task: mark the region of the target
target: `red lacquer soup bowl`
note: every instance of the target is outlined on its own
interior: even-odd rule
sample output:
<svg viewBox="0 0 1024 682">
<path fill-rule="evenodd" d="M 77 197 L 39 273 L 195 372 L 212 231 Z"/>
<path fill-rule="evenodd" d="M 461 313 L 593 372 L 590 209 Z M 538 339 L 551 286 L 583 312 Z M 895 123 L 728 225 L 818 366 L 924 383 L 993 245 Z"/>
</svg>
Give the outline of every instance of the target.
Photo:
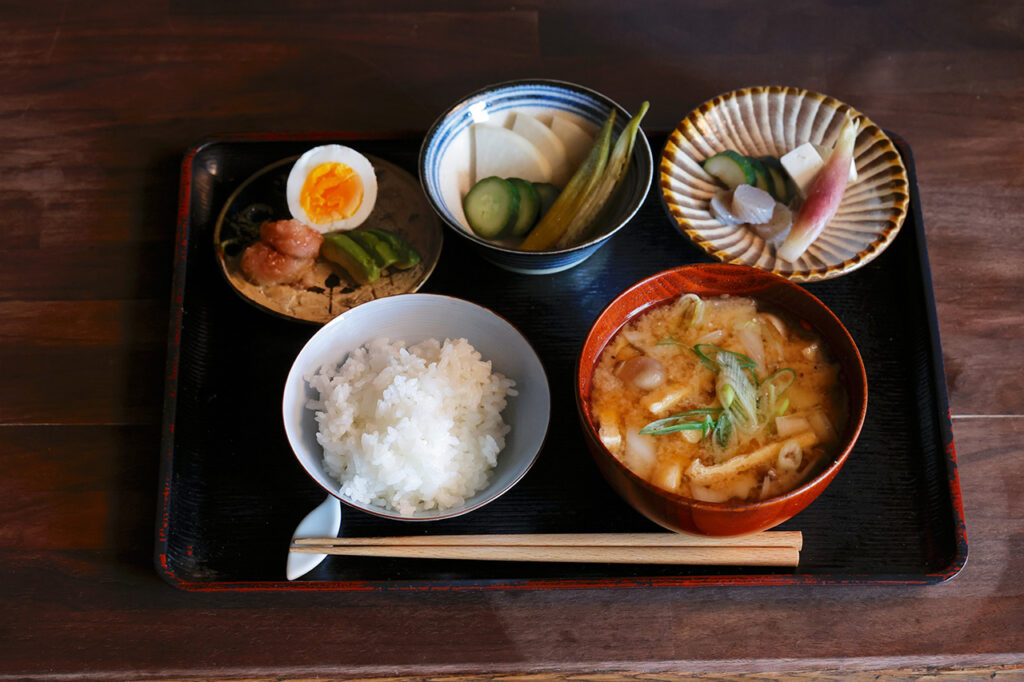
<svg viewBox="0 0 1024 682">
<path fill-rule="evenodd" d="M 671 530 L 714 536 L 740 535 L 769 529 L 791 518 L 814 501 L 836 476 L 852 450 L 863 426 L 867 404 L 867 380 L 861 356 L 851 336 L 837 317 L 820 301 L 800 286 L 769 272 L 746 266 L 723 264 L 698 264 L 663 271 L 639 282 L 620 294 L 599 316 L 585 340 L 577 365 L 576 397 L 578 410 L 588 446 L 601 472 L 614 489 L 635 509 L 653 521 Z M 630 470 L 601 443 L 590 403 L 593 375 L 602 351 L 623 325 L 647 309 L 674 300 L 687 292 L 705 296 L 735 295 L 754 298 L 811 326 L 824 341 L 831 356 L 841 367 L 840 380 L 846 392 L 848 413 L 834 457 L 816 476 L 789 493 L 756 502 L 708 502 L 695 500 L 653 485 Z"/>
</svg>

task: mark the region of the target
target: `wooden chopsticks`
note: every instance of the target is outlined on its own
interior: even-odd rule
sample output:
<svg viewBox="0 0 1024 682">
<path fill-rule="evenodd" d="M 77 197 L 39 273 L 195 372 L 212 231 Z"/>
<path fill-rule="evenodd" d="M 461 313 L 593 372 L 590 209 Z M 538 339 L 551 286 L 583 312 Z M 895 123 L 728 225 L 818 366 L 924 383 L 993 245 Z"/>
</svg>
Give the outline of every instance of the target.
<svg viewBox="0 0 1024 682">
<path fill-rule="evenodd" d="M 423 536 L 354 538 L 295 538 L 291 551 L 303 553 L 380 557 L 545 562 L 768 566 L 798 566 L 803 535 L 798 531 L 772 531 L 737 537 L 719 538 L 661 533 L 627 534 L 553 534 Z"/>
</svg>

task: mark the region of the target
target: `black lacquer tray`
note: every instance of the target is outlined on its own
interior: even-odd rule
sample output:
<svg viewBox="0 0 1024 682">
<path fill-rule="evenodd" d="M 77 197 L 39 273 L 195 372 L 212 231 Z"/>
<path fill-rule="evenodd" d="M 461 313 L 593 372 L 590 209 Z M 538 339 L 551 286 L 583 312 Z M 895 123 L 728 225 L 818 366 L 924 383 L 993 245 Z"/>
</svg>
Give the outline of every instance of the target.
<svg viewBox="0 0 1024 682">
<path fill-rule="evenodd" d="M 930 275 L 912 158 L 907 144 L 893 137 L 909 170 L 912 209 L 898 237 L 882 256 L 847 276 L 806 286 L 838 315 L 859 345 L 868 373 L 870 402 L 862 436 L 836 480 L 809 508 L 779 528 L 804 532 L 804 547 L 798 569 L 492 562 L 331 557 L 300 581 L 287 582 L 284 574 L 288 543 L 296 525 L 324 496 L 295 461 L 284 436 L 280 408 L 283 383 L 294 356 L 317 327 L 268 315 L 241 299 L 223 279 L 213 253 L 212 232 L 216 217 L 230 193 L 257 169 L 319 143 L 341 141 L 416 173 L 418 137 L 385 139 L 333 134 L 236 136 L 200 144 L 189 152 L 183 164 L 172 302 L 156 549 L 157 571 L 174 586 L 189 590 L 310 589 L 485 589 L 686 586 L 736 584 L 937 583 L 954 577 L 966 563 L 967 544 Z M 427 525 L 388 521 L 343 507 L 342 535 L 637 532 L 660 530 L 621 501 L 600 476 L 586 449 L 573 402 L 573 365 L 584 338 L 596 316 L 619 292 L 646 276 L 674 266 L 708 260 L 666 217 L 656 185 L 632 223 L 582 265 L 563 273 L 537 277 L 506 272 L 482 260 L 466 241 L 448 231 L 438 267 L 421 291 L 463 297 L 494 310 L 520 329 L 538 351 L 549 377 L 553 402 L 549 436 L 537 464 L 511 492 L 472 514 Z M 658 150 L 664 137 L 650 140 Z"/>
</svg>

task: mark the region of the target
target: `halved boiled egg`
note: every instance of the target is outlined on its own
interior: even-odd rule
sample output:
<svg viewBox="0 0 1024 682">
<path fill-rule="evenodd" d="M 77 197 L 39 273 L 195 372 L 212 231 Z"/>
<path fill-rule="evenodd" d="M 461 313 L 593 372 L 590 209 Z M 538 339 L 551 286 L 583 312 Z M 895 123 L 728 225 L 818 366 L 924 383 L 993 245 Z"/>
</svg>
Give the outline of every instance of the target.
<svg viewBox="0 0 1024 682">
<path fill-rule="evenodd" d="M 294 218 L 323 233 L 341 230 L 350 230 L 362 224 L 370 214 L 375 204 L 377 192 L 377 180 L 372 165 L 362 154 L 350 148 L 339 145 L 324 145 L 309 150 L 296 161 L 288 176 L 286 195 L 290 212 Z"/>
</svg>

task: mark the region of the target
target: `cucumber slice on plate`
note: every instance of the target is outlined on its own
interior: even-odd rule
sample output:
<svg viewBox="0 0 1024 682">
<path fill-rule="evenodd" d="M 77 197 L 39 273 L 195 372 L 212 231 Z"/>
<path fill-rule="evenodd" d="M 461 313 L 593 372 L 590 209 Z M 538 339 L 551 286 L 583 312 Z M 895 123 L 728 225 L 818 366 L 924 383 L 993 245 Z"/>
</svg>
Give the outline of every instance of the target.
<svg viewBox="0 0 1024 682">
<path fill-rule="evenodd" d="M 508 178 L 509 182 L 516 188 L 519 196 L 519 205 L 517 219 L 510 231 L 511 235 L 518 237 L 524 236 L 535 224 L 539 214 L 541 203 L 539 195 L 533 184 L 521 178 Z"/>
<path fill-rule="evenodd" d="M 516 223 L 520 201 L 516 187 L 508 181 L 496 176 L 491 176 L 478 181 L 463 198 L 463 206 L 467 220 L 475 233 L 484 238 L 491 239 Z"/>
<path fill-rule="evenodd" d="M 765 165 L 759 159 L 752 157 L 746 157 L 755 171 L 755 182 L 753 183 L 757 188 L 767 192 L 772 193 L 773 187 L 773 183 L 769 176 L 769 172 Z"/>
<path fill-rule="evenodd" d="M 786 175 L 783 170 L 781 164 L 777 158 L 768 156 L 758 158 L 766 168 L 773 187 L 769 190 L 776 199 L 783 203 L 788 203 L 790 196 L 786 179 Z"/>
<path fill-rule="evenodd" d="M 783 172 L 772 167 L 768 167 L 769 173 L 772 177 L 774 189 L 773 194 L 777 200 L 783 203 L 788 203 L 791 197 L 785 174 Z"/>
<path fill-rule="evenodd" d="M 756 181 L 756 174 L 752 165 L 746 157 L 732 150 L 726 150 L 707 159 L 703 164 L 703 169 L 731 189 L 743 184 L 755 185 Z"/>
</svg>

